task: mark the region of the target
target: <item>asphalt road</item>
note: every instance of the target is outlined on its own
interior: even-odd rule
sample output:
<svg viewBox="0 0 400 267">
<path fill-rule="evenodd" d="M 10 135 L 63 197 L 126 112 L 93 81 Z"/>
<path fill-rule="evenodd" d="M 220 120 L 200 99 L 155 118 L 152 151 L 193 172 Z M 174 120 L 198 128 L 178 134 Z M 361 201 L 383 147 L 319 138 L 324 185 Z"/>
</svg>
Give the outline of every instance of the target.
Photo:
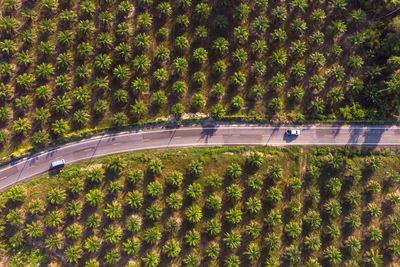
<svg viewBox="0 0 400 267">
<path fill-rule="evenodd" d="M 127 132 L 111 135 L 106 135 L 71 143 L 44 151 L 34 155 L 0 167 L 0 191 L 15 184 L 47 172 L 52 161 L 64 159 L 67 165 L 73 163 L 118 153 L 137 151 L 186 147 L 231 146 L 262 146 L 266 145 L 275 146 L 304 145 L 346 145 L 369 146 L 400 146 L 400 126 L 394 126 L 294 126 L 232 125 L 216 125 L 218 126 L 188 127 L 173 129 L 156 129 Z M 287 129 L 301 129 L 301 135 L 297 137 L 284 135 Z"/>
</svg>

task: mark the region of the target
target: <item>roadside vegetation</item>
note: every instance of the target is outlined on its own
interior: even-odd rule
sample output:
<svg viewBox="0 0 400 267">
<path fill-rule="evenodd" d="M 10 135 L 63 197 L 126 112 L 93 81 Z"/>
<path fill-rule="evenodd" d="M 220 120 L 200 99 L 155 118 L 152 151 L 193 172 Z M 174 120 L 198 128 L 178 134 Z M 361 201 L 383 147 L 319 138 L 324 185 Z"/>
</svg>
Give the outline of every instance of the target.
<svg viewBox="0 0 400 267">
<path fill-rule="evenodd" d="M 13 187 L 0 194 L 0 253 L 2 262 L 14 266 L 23 266 L 52 263 L 85 266 L 245 266 L 394 266 L 399 263 L 400 247 L 400 215 L 399 206 L 400 158 L 396 149 L 377 150 L 356 148 L 305 148 L 294 147 L 285 149 L 269 148 L 236 148 L 190 149 L 124 154 L 95 160 L 68 167 L 59 174 L 46 175 Z"/>
<path fill-rule="evenodd" d="M 188 112 L 208 115 L 218 120 L 228 116 L 246 116 L 263 121 L 300 122 L 306 120 L 367 120 L 396 119 L 398 115 L 398 86 L 400 18 L 388 13 L 396 8 L 397 1 L 296 0 L 286 1 L 257 0 L 240 2 L 223 0 L 203 1 L 179 0 L 175 1 L 147 0 L 128 1 L 104 0 L 95 1 L 49 0 L 22 1 L 18 0 L 4 0 L 1 7 L 0 32 L 0 143 L 2 151 L 11 151 L 23 147 L 41 147 L 72 132 L 82 130 L 113 126 L 117 127 L 173 115 L 179 120 Z"/>
</svg>

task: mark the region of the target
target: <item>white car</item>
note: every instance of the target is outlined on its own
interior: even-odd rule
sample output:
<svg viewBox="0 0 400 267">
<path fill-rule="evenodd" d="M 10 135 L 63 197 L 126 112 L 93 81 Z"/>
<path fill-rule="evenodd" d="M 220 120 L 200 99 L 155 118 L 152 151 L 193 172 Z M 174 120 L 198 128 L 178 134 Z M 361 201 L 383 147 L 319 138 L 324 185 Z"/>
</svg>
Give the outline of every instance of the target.
<svg viewBox="0 0 400 267">
<path fill-rule="evenodd" d="M 50 170 L 58 170 L 62 169 L 65 165 L 65 163 L 64 159 L 63 159 L 56 161 L 52 162 L 50 166 Z"/>
<path fill-rule="evenodd" d="M 287 135 L 292 136 L 299 136 L 300 134 L 300 130 L 287 130 L 286 133 Z"/>
</svg>

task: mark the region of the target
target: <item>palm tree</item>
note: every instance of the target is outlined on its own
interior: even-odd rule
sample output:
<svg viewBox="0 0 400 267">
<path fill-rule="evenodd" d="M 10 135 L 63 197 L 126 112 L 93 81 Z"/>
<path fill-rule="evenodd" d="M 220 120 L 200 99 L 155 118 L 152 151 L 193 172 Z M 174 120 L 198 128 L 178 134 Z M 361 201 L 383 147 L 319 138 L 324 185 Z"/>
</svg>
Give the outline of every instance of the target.
<svg viewBox="0 0 400 267">
<path fill-rule="evenodd" d="M 76 200 L 72 200 L 71 202 L 67 204 L 66 209 L 68 215 L 75 217 L 79 217 L 82 211 L 82 206 L 80 202 Z"/>
<path fill-rule="evenodd" d="M 38 238 L 43 233 L 43 229 L 42 225 L 40 221 L 35 221 L 30 224 L 27 224 L 24 230 L 26 234 L 29 238 Z"/>
<path fill-rule="evenodd" d="M 77 47 L 77 54 L 81 59 L 85 59 L 90 55 L 92 54 L 93 50 L 93 48 L 89 43 L 85 42 L 81 42 Z"/>
<path fill-rule="evenodd" d="M 18 31 L 19 25 L 18 21 L 14 18 L 10 16 L 5 16 L 0 19 L 0 28 L 1 32 L 5 33 L 6 35 L 10 35 Z"/>
<path fill-rule="evenodd" d="M 67 74 L 63 74 L 58 76 L 57 76 L 55 80 L 55 85 L 58 90 L 63 91 L 67 91 L 71 88 L 72 84 L 72 78 Z M 59 95 L 58 98 L 60 97 Z"/>
<path fill-rule="evenodd" d="M 275 233 L 269 233 L 265 239 L 266 247 L 268 250 L 269 251 L 275 251 L 279 249 L 280 247 L 280 240 L 279 236 Z"/>
<path fill-rule="evenodd" d="M 161 237 L 161 233 L 157 227 L 147 229 L 144 233 L 144 238 L 147 243 L 153 245 L 157 243 Z"/>
<path fill-rule="evenodd" d="M 331 32 L 334 36 L 339 36 L 347 31 L 347 27 L 345 23 L 343 21 L 339 20 L 335 21 L 334 20 L 329 28 Z"/>
<path fill-rule="evenodd" d="M 214 74 L 220 75 L 224 73 L 225 73 L 226 69 L 226 64 L 221 60 L 217 61 L 213 64 L 213 71 L 216 73 Z"/>
<path fill-rule="evenodd" d="M 64 135 L 69 129 L 68 122 L 63 119 L 59 119 L 61 120 L 57 120 L 52 124 L 52 128 L 51 129 L 55 135 L 60 136 Z"/>
<path fill-rule="evenodd" d="M 180 172 L 175 170 L 167 176 L 167 183 L 173 186 L 180 186 L 183 180 L 183 174 Z"/>
<path fill-rule="evenodd" d="M 311 15 L 311 19 L 314 23 L 319 24 L 324 22 L 326 18 L 325 10 L 318 8 L 314 10 Z"/>
<path fill-rule="evenodd" d="M 312 44 L 319 47 L 323 45 L 325 40 L 325 34 L 317 30 L 317 31 L 314 32 L 310 37 Z"/>
<path fill-rule="evenodd" d="M 157 47 L 155 51 L 155 58 L 160 61 L 162 62 L 166 60 L 169 56 L 169 54 L 170 52 L 168 48 L 162 45 L 158 47 Z"/>
<path fill-rule="evenodd" d="M 27 50 L 21 52 L 17 55 L 18 59 L 18 64 L 19 64 L 25 67 L 28 67 L 32 62 L 33 61 L 31 53 Z"/>
<path fill-rule="evenodd" d="M 147 253 L 142 259 L 145 264 L 146 267 L 155 267 L 159 265 L 159 260 L 160 262 L 159 256 L 154 253 Z"/>
<path fill-rule="evenodd" d="M 31 125 L 28 121 L 27 118 L 18 118 L 18 120 L 14 121 L 13 125 L 13 129 L 17 134 L 22 135 L 26 135 L 29 130 L 31 129 Z"/>
<path fill-rule="evenodd" d="M 213 106 L 211 110 L 211 115 L 210 113 L 211 117 L 215 120 L 218 120 L 222 118 L 224 116 L 225 112 L 225 111 L 222 105 L 221 104 L 217 104 Z"/>
<path fill-rule="evenodd" d="M 217 52 L 222 55 L 223 54 L 227 51 L 228 51 L 228 47 L 229 43 L 224 37 L 218 37 L 214 42 L 212 48 Z"/>
<path fill-rule="evenodd" d="M 342 214 L 342 210 L 341 206 L 336 200 L 332 199 L 323 206 L 328 214 L 329 215 L 334 218 Z"/>
<path fill-rule="evenodd" d="M 133 255 L 137 253 L 139 249 L 139 242 L 133 237 L 129 239 L 122 243 L 122 245 L 124 252 L 128 255 Z"/>
<path fill-rule="evenodd" d="M 333 265 L 338 265 L 342 262 L 343 258 L 343 256 L 339 249 L 333 246 L 329 246 L 325 251 L 325 258 L 327 258 L 329 263 Z"/>
<path fill-rule="evenodd" d="M 137 19 L 139 26 L 143 29 L 147 29 L 151 27 L 153 18 L 152 17 L 149 13 L 142 13 L 144 14 L 139 14 Z"/>
<path fill-rule="evenodd" d="M 104 258 L 106 263 L 111 265 L 116 264 L 119 260 L 120 254 L 118 250 L 114 249 L 110 251 L 106 253 L 106 254 Z"/>
<path fill-rule="evenodd" d="M 99 216 L 95 215 L 92 215 L 88 217 L 86 225 L 87 225 L 87 227 L 92 229 L 96 228 L 99 224 L 99 220 L 100 220 Z"/>
<path fill-rule="evenodd" d="M 59 227 L 63 222 L 64 215 L 58 211 L 53 211 L 47 216 L 46 216 L 45 220 L 45 224 L 49 227 L 54 228 Z"/>
<path fill-rule="evenodd" d="M 301 252 L 298 249 L 295 244 L 293 244 L 287 248 L 285 252 L 285 254 L 289 259 L 289 261 L 293 264 L 297 264 L 299 261 L 301 256 Z"/>
<path fill-rule="evenodd" d="M 131 87 L 138 93 L 140 93 L 146 91 L 148 89 L 148 85 L 146 81 L 144 79 L 137 77 L 133 82 L 132 80 Z"/>
<path fill-rule="evenodd" d="M 22 223 L 23 215 L 20 209 L 14 209 L 10 210 L 6 217 L 6 222 L 13 226 L 16 226 L 21 224 Z"/>
<path fill-rule="evenodd" d="M 241 222 L 242 218 L 242 212 L 240 208 L 236 206 L 235 207 L 230 209 L 225 212 L 225 216 L 228 221 L 229 222 L 234 225 L 238 224 Z"/>
<path fill-rule="evenodd" d="M 218 37 L 213 43 L 213 44 L 212 48 L 217 52 L 222 55 L 226 52 L 228 51 L 228 47 L 229 43 L 225 38 L 221 37 Z"/>
<path fill-rule="evenodd" d="M 254 197 L 250 197 L 246 203 L 246 205 L 251 214 L 256 214 L 260 211 L 262 207 L 261 202 L 260 200 Z"/>
<path fill-rule="evenodd" d="M 152 181 L 154 182 L 150 182 L 147 186 L 147 189 L 148 193 L 151 197 L 155 197 L 159 195 L 162 191 L 163 188 L 161 183 L 157 181 Z"/>
<path fill-rule="evenodd" d="M 97 69 L 101 71 L 107 71 L 110 69 L 112 61 L 111 59 L 108 55 L 104 54 L 99 54 L 95 59 L 94 64 Z"/>
<path fill-rule="evenodd" d="M 368 237 L 369 237 L 371 241 L 378 242 L 381 240 L 382 240 L 382 231 L 378 228 L 374 226 L 372 226 L 368 228 Z"/>
<path fill-rule="evenodd" d="M 260 248 L 257 244 L 253 243 L 250 243 L 247 247 L 246 251 L 243 253 L 247 255 L 249 259 L 252 263 L 256 263 L 260 257 L 261 256 L 261 252 Z"/>
<path fill-rule="evenodd" d="M 115 174 L 119 174 L 124 168 L 125 167 L 125 163 L 123 161 L 120 157 L 112 157 L 109 162 L 107 167 L 111 172 Z"/>
<path fill-rule="evenodd" d="M 58 41 L 62 46 L 67 47 L 73 42 L 74 38 L 72 31 L 60 31 L 57 38 Z"/>
<path fill-rule="evenodd" d="M 87 193 L 85 197 L 87 202 L 88 202 L 90 206 L 97 206 L 100 202 L 102 198 L 102 192 L 100 190 L 96 189 L 92 189 Z"/>
<path fill-rule="evenodd" d="M 15 101 L 15 105 L 17 109 L 21 112 L 27 111 L 29 108 L 31 104 L 31 103 L 28 97 L 24 96 L 19 97 L 21 98 L 16 98 Z"/>
<path fill-rule="evenodd" d="M 189 185 L 185 192 L 188 197 L 193 200 L 199 199 L 202 194 L 202 187 L 199 183 L 195 182 L 193 184 Z"/>
<path fill-rule="evenodd" d="M 374 249 L 375 248 L 371 248 L 370 250 L 366 252 L 366 255 L 365 262 L 369 263 L 370 265 L 374 267 L 378 267 L 383 265 L 383 256 L 380 252 L 378 248 Z"/>
<path fill-rule="evenodd" d="M 15 53 L 17 49 L 16 44 L 13 40 L 6 39 L 6 40 L 0 42 L 0 50 L 6 57 L 10 56 Z"/>
<path fill-rule="evenodd" d="M 189 230 L 191 231 L 187 232 L 185 236 L 186 242 L 190 247 L 195 247 L 199 244 L 200 240 L 200 234 L 195 230 Z"/>
<path fill-rule="evenodd" d="M 120 241 L 122 233 L 120 229 L 119 228 L 112 225 L 111 224 L 108 228 L 104 229 L 106 241 L 107 239 L 111 244 L 115 244 Z"/>
<path fill-rule="evenodd" d="M 108 11 L 104 11 L 99 14 L 99 20 L 103 26 L 107 27 L 111 22 L 112 22 L 113 18 L 112 14 Z"/>
<path fill-rule="evenodd" d="M 361 244 L 359 240 L 354 236 L 350 236 L 345 242 L 347 248 L 351 254 L 356 255 L 361 249 Z"/>
<path fill-rule="evenodd" d="M 54 54 L 55 46 L 52 42 L 48 41 L 45 42 L 43 41 L 42 40 L 38 47 L 38 49 L 40 52 L 41 56 L 45 58 L 53 55 Z"/>
<path fill-rule="evenodd" d="M 154 79 L 159 83 L 165 82 L 168 78 L 168 74 L 167 71 L 162 68 L 158 69 L 153 73 L 153 75 Z"/>
<path fill-rule="evenodd" d="M 128 93 L 127 91 L 123 89 L 120 89 L 114 92 L 114 98 L 117 103 L 121 105 L 123 105 L 127 103 L 128 101 Z"/>
<path fill-rule="evenodd" d="M 200 222 L 200 221 L 202 217 L 202 213 L 201 209 L 198 205 L 194 204 L 195 205 L 190 206 L 187 210 L 185 214 L 187 218 L 188 221 L 192 223 L 196 223 Z"/>
<path fill-rule="evenodd" d="M 325 109 L 325 104 L 324 100 L 317 96 L 311 103 L 311 108 L 312 112 L 316 115 L 323 113 Z"/>
<path fill-rule="evenodd" d="M 124 66 L 119 65 L 118 66 L 114 68 L 113 73 L 114 77 L 120 82 L 123 82 L 127 80 L 129 76 L 129 68 L 127 66 L 123 65 Z"/>
<path fill-rule="evenodd" d="M 145 213 L 148 218 L 153 221 L 156 221 L 160 219 L 162 214 L 162 207 L 158 204 L 157 203 L 152 205 L 146 209 Z"/>
<path fill-rule="evenodd" d="M 165 245 L 163 246 L 163 250 L 165 254 L 166 254 L 168 258 L 176 258 L 179 254 L 181 250 L 180 243 L 176 240 L 169 240 L 171 241 L 167 241 Z"/>
<path fill-rule="evenodd" d="M 166 200 L 167 206 L 172 209 L 179 209 L 182 205 L 182 197 L 174 193 L 173 193 L 169 195 Z"/>
<path fill-rule="evenodd" d="M 214 85 L 212 89 L 212 92 L 214 96 L 219 97 L 223 95 L 225 91 L 225 87 L 222 85 L 218 83 Z"/>
<path fill-rule="evenodd" d="M 231 185 L 224 190 L 226 190 L 226 194 L 229 199 L 234 202 L 239 201 L 242 196 L 242 190 L 238 184 L 233 184 Z"/>
<path fill-rule="evenodd" d="M 136 45 L 138 48 L 143 50 L 147 48 L 149 45 L 151 41 L 151 37 L 145 33 L 140 33 L 136 36 L 135 37 L 135 41 Z"/>
<path fill-rule="evenodd" d="M 86 238 L 85 242 L 84 243 L 84 248 L 90 253 L 94 253 L 98 251 L 100 247 L 100 241 L 97 237 L 93 236 L 94 237 L 90 237 Z"/>
<path fill-rule="evenodd" d="M 400 241 L 397 239 L 392 240 L 389 244 L 389 247 L 392 252 L 392 255 L 396 256 L 397 258 L 400 254 Z"/>
<path fill-rule="evenodd" d="M 126 226 L 127 230 L 133 233 L 135 233 L 139 231 L 141 224 L 140 220 L 141 219 L 133 217 L 135 218 L 128 219 L 126 223 Z"/>
<path fill-rule="evenodd" d="M 50 88 L 48 86 L 44 85 L 39 87 L 36 89 L 36 96 L 39 100 L 44 101 L 48 100 L 51 94 L 52 93 Z"/>
<path fill-rule="evenodd" d="M 215 219 L 211 219 L 213 220 L 208 221 L 206 225 L 207 231 L 211 236 L 215 236 L 221 232 L 222 228 L 222 224 Z"/>
<path fill-rule="evenodd" d="M 118 112 L 113 115 L 112 121 L 113 125 L 117 127 L 121 127 L 125 125 L 127 125 L 126 124 L 128 120 L 127 116 L 122 112 Z"/>
<path fill-rule="evenodd" d="M 299 224 L 297 222 L 293 221 L 289 223 L 285 226 L 285 231 L 290 238 L 295 239 L 301 234 L 301 228 Z"/>
<path fill-rule="evenodd" d="M 18 86 L 23 89 L 30 89 L 34 84 L 36 80 L 32 74 L 22 73 L 24 74 L 21 74 L 16 77 L 16 81 Z"/>
<path fill-rule="evenodd" d="M 61 249 L 62 242 L 62 238 L 61 238 L 60 234 L 52 234 L 54 235 L 49 235 L 45 240 L 45 247 L 51 251 L 56 251 L 57 249 Z"/>
<path fill-rule="evenodd" d="M 267 190 L 266 195 L 269 200 L 275 203 L 279 202 L 283 197 L 282 194 L 281 190 L 277 187 L 275 186 L 276 187 L 271 187 Z"/>
<path fill-rule="evenodd" d="M 32 143 L 37 147 L 42 147 L 48 143 L 49 141 L 49 134 L 46 132 L 42 130 L 40 130 L 32 134 Z"/>
<path fill-rule="evenodd" d="M 132 4 L 128 1 L 122 1 L 118 6 L 118 10 L 119 14 L 123 15 L 121 16 L 127 16 L 130 12 L 131 14 L 132 8 Z"/>
<path fill-rule="evenodd" d="M 306 225 L 312 229 L 312 230 L 317 229 L 320 227 L 322 220 L 320 217 L 319 213 L 316 211 L 312 210 L 308 212 L 304 220 Z"/>
<path fill-rule="evenodd" d="M 304 244 L 306 245 L 307 249 L 311 250 L 312 251 L 319 251 L 321 247 L 321 241 L 318 235 L 313 234 L 306 237 L 305 238 Z"/>
<path fill-rule="evenodd" d="M 76 246 L 71 246 L 66 249 L 65 252 L 65 259 L 68 261 L 66 262 L 73 263 L 78 264 L 78 263 L 82 256 L 83 252 L 79 245 L 74 245 Z"/>
<path fill-rule="evenodd" d="M 232 110 L 236 112 L 240 111 L 241 109 L 244 105 L 244 99 L 240 96 L 234 96 L 230 104 Z"/>
<path fill-rule="evenodd" d="M 110 49 L 111 48 L 113 43 L 112 42 L 111 35 L 106 33 L 99 33 L 97 37 L 97 41 L 101 48 L 108 49 Z"/>
<path fill-rule="evenodd" d="M 118 37 L 123 39 L 129 36 L 131 30 L 129 24 L 125 23 L 127 22 L 122 22 L 117 25 L 116 34 Z"/>
<path fill-rule="evenodd" d="M 81 236 L 82 230 L 77 224 L 72 224 L 65 228 L 65 233 L 66 237 L 71 239 L 74 240 L 78 239 Z"/>
<path fill-rule="evenodd" d="M 35 215 L 40 213 L 44 211 L 44 207 L 43 202 L 39 199 L 32 199 L 28 204 L 28 210 L 30 214 Z"/>
<path fill-rule="evenodd" d="M 65 96 L 57 96 L 56 99 L 55 97 L 51 103 L 51 106 L 53 110 L 61 115 L 63 115 L 67 114 L 72 107 L 70 103 L 70 99 Z"/>
<path fill-rule="evenodd" d="M 78 23 L 78 34 L 82 39 L 86 38 L 92 34 L 94 30 L 94 27 L 93 22 L 92 22 L 88 20 L 80 20 Z"/>
<path fill-rule="evenodd" d="M 81 126 L 83 125 L 89 120 L 90 116 L 85 110 L 77 110 L 73 115 L 73 121 L 75 122 L 77 126 Z"/>
<path fill-rule="evenodd" d="M 210 195 L 212 196 L 209 196 L 206 202 L 206 206 L 209 210 L 214 212 L 218 211 L 221 207 L 222 206 L 222 202 L 220 197 L 215 195 Z"/>
<path fill-rule="evenodd" d="M 0 145 L 3 145 L 7 142 L 8 138 L 8 134 L 5 130 L 1 130 L 3 131 L 0 131 Z"/>
</svg>

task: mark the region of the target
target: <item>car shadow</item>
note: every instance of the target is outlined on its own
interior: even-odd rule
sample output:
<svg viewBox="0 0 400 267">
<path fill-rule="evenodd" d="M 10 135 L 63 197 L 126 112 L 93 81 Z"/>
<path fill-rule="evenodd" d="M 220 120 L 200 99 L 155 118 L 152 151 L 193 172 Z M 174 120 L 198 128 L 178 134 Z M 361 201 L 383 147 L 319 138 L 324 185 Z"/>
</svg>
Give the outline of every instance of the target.
<svg viewBox="0 0 400 267">
<path fill-rule="evenodd" d="M 299 137 L 295 135 L 289 135 L 285 133 L 284 132 L 283 139 L 286 143 L 290 143 L 294 141 Z"/>
</svg>

